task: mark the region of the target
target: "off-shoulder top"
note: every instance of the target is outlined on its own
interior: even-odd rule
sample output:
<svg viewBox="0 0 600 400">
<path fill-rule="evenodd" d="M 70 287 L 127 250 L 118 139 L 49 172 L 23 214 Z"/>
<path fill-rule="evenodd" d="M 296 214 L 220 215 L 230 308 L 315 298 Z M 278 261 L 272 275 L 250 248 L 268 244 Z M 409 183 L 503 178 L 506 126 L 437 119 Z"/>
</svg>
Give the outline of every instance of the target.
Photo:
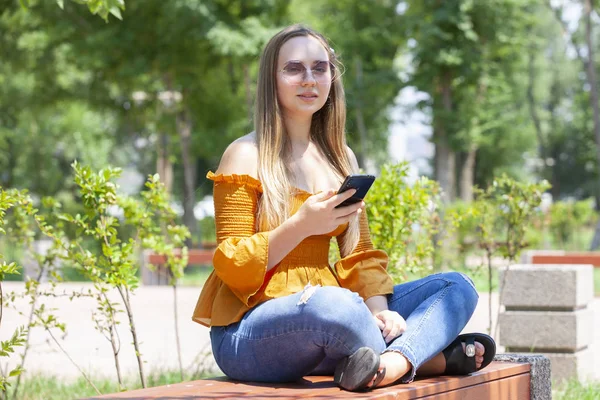
<svg viewBox="0 0 600 400">
<path fill-rule="evenodd" d="M 331 238 L 335 236 L 340 244 L 348 224 L 342 225 L 328 234 L 311 236 L 305 239 L 272 269 L 267 272 L 269 237 L 269 231 L 258 232 L 256 228 L 256 215 L 262 188 L 260 181 L 248 175 L 219 175 L 209 172 L 206 177 L 214 182 L 213 190 L 217 244 L 213 259 L 214 270 L 204 284 L 192 317 L 194 321 L 206 326 L 225 326 L 240 321 L 245 313 L 262 302 L 302 291 L 307 284 L 344 287 L 359 294 L 364 299 L 393 292 L 393 283 L 386 270 L 388 258 L 384 251 L 374 249 L 370 238 L 366 213 L 360 213 L 360 240 L 352 253 L 336 262 L 334 266 L 330 266 L 328 257 Z M 295 213 L 312 193 L 295 188 L 292 198 L 291 214 Z"/>
</svg>

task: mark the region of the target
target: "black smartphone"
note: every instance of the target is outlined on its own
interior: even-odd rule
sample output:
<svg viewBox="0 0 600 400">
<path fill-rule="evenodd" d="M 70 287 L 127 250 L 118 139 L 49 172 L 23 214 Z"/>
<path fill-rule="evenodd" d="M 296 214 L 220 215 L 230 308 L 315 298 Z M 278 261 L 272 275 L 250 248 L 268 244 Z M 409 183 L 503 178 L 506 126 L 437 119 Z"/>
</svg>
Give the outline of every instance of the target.
<svg viewBox="0 0 600 400">
<path fill-rule="evenodd" d="M 336 208 L 347 206 L 358 202 L 362 201 L 375 180 L 375 176 L 371 175 L 359 174 L 353 174 L 347 176 L 338 191 L 338 194 L 350 189 L 356 189 L 356 193 L 351 197 L 347 199 L 335 207 Z"/>
</svg>

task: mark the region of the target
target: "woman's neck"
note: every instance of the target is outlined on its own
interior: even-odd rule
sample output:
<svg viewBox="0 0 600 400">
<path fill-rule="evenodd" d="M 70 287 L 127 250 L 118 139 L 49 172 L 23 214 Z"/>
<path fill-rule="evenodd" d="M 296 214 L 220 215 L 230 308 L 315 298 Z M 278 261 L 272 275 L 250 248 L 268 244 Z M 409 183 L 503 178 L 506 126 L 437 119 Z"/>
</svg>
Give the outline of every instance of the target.
<svg viewBox="0 0 600 400">
<path fill-rule="evenodd" d="M 310 132 L 312 117 L 284 116 L 283 120 L 285 127 L 286 132 L 293 146 L 300 145 L 300 146 L 307 145 L 310 141 Z"/>
</svg>

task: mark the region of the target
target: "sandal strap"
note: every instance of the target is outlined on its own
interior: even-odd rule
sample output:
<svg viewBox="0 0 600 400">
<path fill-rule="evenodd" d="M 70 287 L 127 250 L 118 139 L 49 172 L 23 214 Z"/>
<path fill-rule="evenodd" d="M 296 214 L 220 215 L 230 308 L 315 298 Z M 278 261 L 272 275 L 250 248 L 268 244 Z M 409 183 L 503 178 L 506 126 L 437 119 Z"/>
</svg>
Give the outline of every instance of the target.
<svg viewBox="0 0 600 400">
<path fill-rule="evenodd" d="M 475 350 L 475 338 L 472 336 L 470 336 L 466 338 L 465 343 L 465 355 L 466 359 L 465 360 L 465 364 L 469 373 L 471 372 L 475 372 L 477 369 L 476 365 Z M 471 345 L 473 350 L 471 355 L 469 355 L 468 349 Z"/>
<path fill-rule="evenodd" d="M 475 357 L 474 355 L 470 357 L 465 354 L 465 350 L 462 346 L 462 341 L 460 338 L 456 338 L 447 348 L 442 351 L 446 360 L 446 364 L 445 375 L 465 375 L 477 371 Z M 474 345 L 475 339 L 473 336 L 469 336 L 463 339 L 467 347 L 469 345 Z"/>
<path fill-rule="evenodd" d="M 372 389 L 377 388 L 380 383 L 382 382 L 385 377 L 386 373 L 386 367 L 384 367 L 380 370 L 378 370 L 376 378 L 372 385 L 371 384 L 370 389 Z"/>
</svg>

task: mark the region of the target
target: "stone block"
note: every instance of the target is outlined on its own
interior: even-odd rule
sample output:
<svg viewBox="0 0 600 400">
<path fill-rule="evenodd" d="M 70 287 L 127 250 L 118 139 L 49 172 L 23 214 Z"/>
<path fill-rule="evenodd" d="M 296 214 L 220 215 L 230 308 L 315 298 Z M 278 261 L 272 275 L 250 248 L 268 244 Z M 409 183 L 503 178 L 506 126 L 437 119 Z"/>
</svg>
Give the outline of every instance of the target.
<svg viewBox="0 0 600 400">
<path fill-rule="evenodd" d="M 588 265 L 524 265 L 520 264 L 511 266 L 508 270 L 500 269 L 500 285 L 504 284 L 502 291 L 502 304 L 508 309 L 542 309 L 565 310 L 584 307 L 592 301 L 594 295 L 593 282 L 593 267 Z"/>
<path fill-rule="evenodd" d="M 588 346 L 593 342 L 593 311 L 590 307 L 574 311 L 564 311 L 560 312 L 552 311 L 507 311 L 500 314 L 499 319 L 499 342 L 513 351 L 541 352 L 547 350 L 554 351 L 573 352 Z"/>
<path fill-rule="evenodd" d="M 575 379 L 583 382 L 593 378 L 592 373 L 594 370 L 594 365 L 593 352 L 590 347 L 574 353 L 541 353 L 551 361 L 552 377 L 553 382 L 559 383 L 564 380 Z"/>
<path fill-rule="evenodd" d="M 497 354 L 494 359 L 496 361 L 512 362 L 521 363 L 526 363 L 530 364 L 530 373 L 531 377 L 530 388 L 530 400 L 547 400 L 552 398 L 551 364 L 549 359 L 543 355 L 539 354 L 525 354 L 507 353 L 505 354 Z"/>
</svg>

